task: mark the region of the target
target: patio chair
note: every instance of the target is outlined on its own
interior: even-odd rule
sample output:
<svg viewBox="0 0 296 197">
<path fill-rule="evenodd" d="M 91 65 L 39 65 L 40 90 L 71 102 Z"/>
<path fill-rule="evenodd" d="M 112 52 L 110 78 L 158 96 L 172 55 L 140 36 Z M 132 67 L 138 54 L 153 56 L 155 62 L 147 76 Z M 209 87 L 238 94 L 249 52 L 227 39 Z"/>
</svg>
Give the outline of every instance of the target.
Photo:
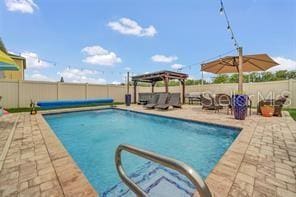
<svg viewBox="0 0 296 197">
<path fill-rule="evenodd" d="M 144 105 L 144 108 L 152 109 L 158 104 L 159 96 L 161 95 L 157 94 L 154 94 L 150 100 L 149 99 L 148 104 Z"/>
<path fill-rule="evenodd" d="M 258 104 L 257 107 L 257 114 L 262 114 L 261 111 L 261 107 L 265 105 L 269 105 L 274 107 L 274 114 L 272 115 L 277 116 L 283 117 L 282 116 L 282 110 L 283 106 L 287 99 L 287 97 L 280 97 L 280 98 L 276 100 L 272 99 L 261 100 Z"/>
<path fill-rule="evenodd" d="M 227 109 L 227 114 L 229 114 L 229 110 L 230 110 L 232 115 L 232 108 L 233 110 L 231 98 L 229 95 L 221 93 L 222 94 L 216 94 L 215 99 L 217 105 L 223 108 L 224 107 L 228 108 Z"/>
<path fill-rule="evenodd" d="M 196 100 L 197 104 L 200 104 L 200 95 L 203 93 L 199 92 L 190 92 L 192 93 L 187 93 L 185 96 L 185 98 L 189 99 L 188 100 L 188 104 L 194 104 L 194 100 L 195 102 Z"/>
<path fill-rule="evenodd" d="M 248 95 L 248 101 L 247 106 L 249 109 L 249 114 L 251 117 L 252 111 L 252 101 Z"/>
<path fill-rule="evenodd" d="M 171 94 L 169 99 L 168 103 L 156 105 L 155 108 L 165 110 L 169 109 L 170 106 L 178 108 L 181 108 L 180 98 L 180 94 Z"/>
<path fill-rule="evenodd" d="M 215 112 L 218 111 L 219 113 L 219 109 L 222 109 L 220 108 L 222 107 L 217 104 L 216 103 L 214 98 L 210 95 L 208 95 L 208 98 L 203 95 L 199 96 L 201 97 L 201 101 L 202 109 L 213 110 L 215 110 Z"/>
</svg>

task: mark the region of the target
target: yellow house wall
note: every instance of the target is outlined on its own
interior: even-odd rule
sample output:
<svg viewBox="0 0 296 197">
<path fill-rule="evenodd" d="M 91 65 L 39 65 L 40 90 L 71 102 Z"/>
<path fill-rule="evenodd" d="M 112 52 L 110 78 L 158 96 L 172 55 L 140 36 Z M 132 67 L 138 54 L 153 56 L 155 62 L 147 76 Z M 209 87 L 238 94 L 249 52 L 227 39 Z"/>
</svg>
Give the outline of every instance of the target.
<svg viewBox="0 0 296 197">
<path fill-rule="evenodd" d="M 24 60 L 20 59 L 12 58 L 16 63 L 19 67 L 21 69 L 18 71 L 4 71 L 4 79 L 9 80 L 24 80 Z"/>
</svg>

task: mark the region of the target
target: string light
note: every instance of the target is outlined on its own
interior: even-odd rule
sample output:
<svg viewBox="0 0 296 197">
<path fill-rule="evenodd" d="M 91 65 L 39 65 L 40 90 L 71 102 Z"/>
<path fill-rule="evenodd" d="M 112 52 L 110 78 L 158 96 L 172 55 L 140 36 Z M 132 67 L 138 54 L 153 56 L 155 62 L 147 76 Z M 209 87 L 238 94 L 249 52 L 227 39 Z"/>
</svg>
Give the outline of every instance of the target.
<svg viewBox="0 0 296 197">
<path fill-rule="evenodd" d="M 221 58 L 221 57 L 229 54 L 235 51 L 236 51 L 236 49 L 232 49 L 232 50 L 227 51 L 218 55 L 204 60 L 194 63 L 188 65 L 178 69 L 177 71 L 179 71 L 179 72 L 185 69 L 187 69 L 191 70 L 192 66 L 199 66 L 206 62 L 210 62 L 209 61 L 217 59 L 217 58 Z"/>
<path fill-rule="evenodd" d="M 223 9 L 223 6 L 221 6 L 220 11 L 219 11 L 222 16 L 224 11 Z"/>
<path fill-rule="evenodd" d="M 235 43 L 232 45 L 236 48 L 227 52 L 206 60 L 193 64 L 189 65 L 179 69 L 181 72 L 184 69 L 188 68 L 191 69 L 191 66 L 198 65 L 198 66 L 203 64 L 204 63 L 215 59 L 220 58 L 225 55 L 232 53 L 234 51 L 236 51 L 239 46 L 238 42 L 235 36 L 232 28 L 230 24 L 231 24 L 226 11 L 222 0 L 220 0 L 220 7 L 219 11 L 222 16 L 223 14 L 226 20 L 227 30 L 231 34 L 230 36 L 231 40 Z"/>
<path fill-rule="evenodd" d="M 61 64 L 61 63 L 43 58 L 42 58 L 39 56 L 35 57 L 37 56 L 28 53 L 28 54 L 25 55 L 28 56 L 33 59 L 36 60 L 38 64 L 43 63 L 49 63 L 53 65 L 54 66 L 61 65 Z M 90 69 L 97 72 L 98 73 L 103 75 L 107 74 L 116 75 L 114 74 L 122 75 L 127 72 L 123 71 L 119 71 L 117 72 L 110 70 L 112 71 L 105 71 L 98 69 Z M 74 65 L 69 65 L 65 67 L 67 71 L 73 68 L 77 68 L 82 71 L 88 70 L 83 68 L 82 69 L 81 65 L 76 66 Z M 9 50 L 10 52 L 14 54 L 19 54 L 17 55 L 22 56 L 23 54 L 24 53 L 16 50 L 10 49 Z M 64 64 L 62 64 L 62 65 L 66 65 Z"/>
<path fill-rule="evenodd" d="M 223 1 L 221 0 L 220 1 L 220 8 L 219 10 L 220 14 L 225 16 L 227 26 L 227 30 L 230 32 L 231 36 L 231 40 L 233 40 L 235 48 L 237 48 L 239 45 L 237 40 L 235 36 L 232 28 L 230 24 L 230 21 L 226 12 Z"/>
</svg>

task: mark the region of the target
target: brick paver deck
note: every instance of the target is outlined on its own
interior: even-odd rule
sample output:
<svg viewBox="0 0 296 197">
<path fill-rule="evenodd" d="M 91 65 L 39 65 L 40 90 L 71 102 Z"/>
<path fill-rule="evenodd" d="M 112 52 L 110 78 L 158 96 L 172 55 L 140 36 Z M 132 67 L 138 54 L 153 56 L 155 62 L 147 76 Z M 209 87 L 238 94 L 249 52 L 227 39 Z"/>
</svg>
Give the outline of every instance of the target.
<svg viewBox="0 0 296 197">
<path fill-rule="evenodd" d="M 6 155 L 2 168 L 0 171 L 0 196 L 25 196 L 29 197 L 38 196 L 98 196 L 87 180 L 73 161 L 54 134 L 47 125 L 40 114 L 33 116 L 27 113 L 21 113 L 0 117 L 0 140 L 1 148 L 3 143 L 6 143 L 8 138 L 6 133 L 14 132 L 9 149 Z M 17 116 L 19 116 L 15 129 L 12 130 L 14 122 L 17 120 Z M 0 154 L 2 155 L 3 151 L 1 151 Z"/>
<path fill-rule="evenodd" d="M 186 105 L 181 109 L 165 111 L 151 110 L 145 110 L 140 106 L 133 105 L 127 109 L 144 112 L 220 124 L 243 128 L 240 134 L 215 167 L 206 180 L 214 196 L 276 196 L 283 197 L 296 196 L 296 122 L 286 113 L 281 117 L 266 118 L 255 115 L 250 116 L 244 121 L 235 120 L 224 112 L 216 113 L 209 111 L 203 111 L 197 106 L 190 106 Z M 0 116 L 0 155 L 2 168 L 0 164 L 0 196 L 97 196 L 95 191 L 47 124 L 40 113 L 34 116 L 24 113 Z M 125 105 L 120 107 L 124 109 Z"/>
</svg>

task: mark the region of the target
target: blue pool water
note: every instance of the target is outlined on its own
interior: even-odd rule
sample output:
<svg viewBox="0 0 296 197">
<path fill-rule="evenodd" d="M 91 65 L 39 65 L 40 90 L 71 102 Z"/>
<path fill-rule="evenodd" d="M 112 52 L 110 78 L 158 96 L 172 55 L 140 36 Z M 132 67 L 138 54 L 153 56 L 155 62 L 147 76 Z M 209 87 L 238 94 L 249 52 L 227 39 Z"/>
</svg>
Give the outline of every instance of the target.
<svg viewBox="0 0 296 197">
<path fill-rule="evenodd" d="M 53 130 L 96 190 L 101 193 L 109 189 L 120 181 L 115 168 L 114 159 L 115 150 L 118 145 L 123 143 L 132 145 L 183 161 L 191 166 L 204 178 L 208 175 L 223 154 L 231 144 L 239 133 L 238 129 L 187 121 L 121 110 L 111 109 L 104 110 L 67 113 L 60 114 L 46 115 L 45 118 Z M 129 174 L 147 162 L 127 153 L 123 153 L 123 164 Z"/>
</svg>

